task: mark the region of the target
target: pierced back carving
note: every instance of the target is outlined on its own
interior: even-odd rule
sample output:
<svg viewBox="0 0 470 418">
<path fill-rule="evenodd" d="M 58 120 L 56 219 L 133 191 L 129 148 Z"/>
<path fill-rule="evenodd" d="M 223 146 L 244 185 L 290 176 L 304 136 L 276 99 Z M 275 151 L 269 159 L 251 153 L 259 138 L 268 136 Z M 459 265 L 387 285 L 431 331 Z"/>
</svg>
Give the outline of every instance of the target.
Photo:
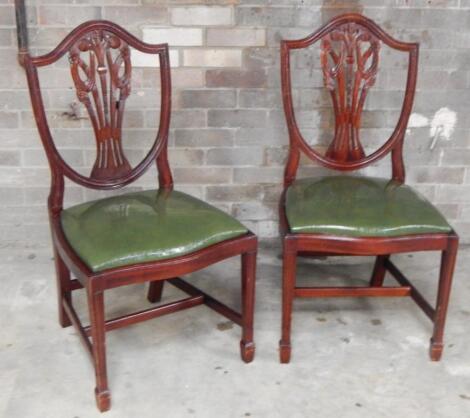
<svg viewBox="0 0 470 418">
<path fill-rule="evenodd" d="M 312 34 L 302 39 L 281 41 L 281 78 L 284 110 L 289 134 L 289 155 L 284 174 L 284 185 L 288 185 L 295 179 L 300 159 L 301 152 L 311 159 L 326 167 L 343 171 L 355 170 L 368 166 L 391 151 L 393 178 L 398 181 L 404 181 L 405 174 L 402 154 L 404 138 L 408 121 L 412 108 L 416 85 L 419 44 L 399 41 L 390 36 L 371 20 L 357 13 L 348 13 L 336 17 Z M 324 84 L 331 96 L 335 117 L 335 127 L 333 140 L 324 154 L 312 148 L 302 135 L 296 120 L 293 101 L 290 61 L 291 50 L 307 48 L 320 41 L 320 58 Z M 408 66 L 405 94 L 399 118 L 392 135 L 376 150 L 367 155 L 359 137 L 364 106 L 369 89 L 374 85 L 378 73 L 380 48 L 382 44 L 407 56 Z"/>
<path fill-rule="evenodd" d="M 380 42 L 372 33 L 365 28 L 354 23 L 348 23 L 337 28 L 324 36 L 321 40 L 321 63 L 325 86 L 330 92 L 336 117 L 335 122 L 335 133 L 334 138 L 327 151 L 326 156 L 337 161 L 352 161 L 364 158 L 365 154 L 359 135 L 362 113 L 368 90 L 374 85 L 378 69 Z"/>
<path fill-rule="evenodd" d="M 127 43 L 115 35 L 104 30 L 94 30 L 81 38 L 70 48 L 69 55 L 72 77 L 74 82 L 78 99 L 86 107 L 95 134 L 97 149 L 96 159 L 90 177 L 101 180 L 124 176 L 131 171 L 131 167 L 123 152 L 122 143 L 122 125 L 125 103 L 131 89 L 131 70 L 130 49 Z M 87 62 L 84 54 L 88 58 Z"/>
</svg>

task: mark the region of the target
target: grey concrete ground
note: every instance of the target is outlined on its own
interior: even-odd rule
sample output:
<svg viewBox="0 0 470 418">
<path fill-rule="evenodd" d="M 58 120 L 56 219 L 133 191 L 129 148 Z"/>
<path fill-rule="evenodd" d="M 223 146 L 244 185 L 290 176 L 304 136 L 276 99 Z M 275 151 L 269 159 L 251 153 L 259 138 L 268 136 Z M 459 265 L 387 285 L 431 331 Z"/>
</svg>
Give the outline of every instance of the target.
<svg viewBox="0 0 470 418">
<path fill-rule="evenodd" d="M 257 353 L 254 363 L 247 365 L 242 363 L 238 353 L 239 328 L 203 306 L 109 333 L 107 343 L 112 409 L 105 417 L 234 417 L 420 417 L 470 417 L 470 248 L 461 248 L 448 322 L 445 355 L 440 363 L 429 362 L 427 353 L 431 324 L 409 299 L 341 299 L 296 301 L 295 305 L 293 335 L 293 353 L 291 365 L 278 364 L 277 346 L 280 326 L 280 261 L 275 250 L 263 250 L 259 258 L 257 289 L 256 332 Z M 94 379 L 90 363 L 72 328 L 63 329 L 57 324 L 53 267 L 49 249 L 9 245 L 1 248 L 0 343 L 0 417 L 78 418 L 98 417 L 93 395 Z M 371 259 L 346 260 L 302 261 L 299 265 L 300 282 L 334 283 L 337 276 L 340 283 L 360 283 L 370 275 Z M 238 306 L 239 260 L 232 260 L 192 275 L 191 280 L 233 306 Z M 439 256 L 431 254 L 396 257 L 396 261 L 427 295 L 434 297 Z M 148 306 L 145 286 L 132 286 L 109 292 L 106 302 L 109 316 Z M 182 294 L 168 285 L 164 292 L 164 300 L 168 301 Z M 79 312 L 86 317 L 83 293 L 75 298 Z"/>
</svg>

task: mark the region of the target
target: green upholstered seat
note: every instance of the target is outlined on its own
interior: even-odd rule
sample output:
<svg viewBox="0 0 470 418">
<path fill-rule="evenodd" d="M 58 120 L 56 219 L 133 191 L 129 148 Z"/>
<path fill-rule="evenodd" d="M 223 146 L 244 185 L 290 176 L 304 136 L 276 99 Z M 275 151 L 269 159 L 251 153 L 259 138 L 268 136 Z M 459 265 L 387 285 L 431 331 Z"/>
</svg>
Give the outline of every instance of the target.
<svg viewBox="0 0 470 418">
<path fill-rule="evenodd" d="M 64 233 L 70 245 L 93 272 L 116 267 L 177 257 L 247 233 L 247 229 L 235 219 L 218 209 L 189 195 L 176 191 L 150 190 L 97 200 L 71 207 L 61 213 L 61 222 Z"/>
<path fill-rule="evenodd" d="M 397 182 L 379 178 L 344 176 L 333 176 L 329 177 L 309 178 L 297 180 L 288 188 L 286 195 L 286 214 L 290 228 L 293 233 L 310 233 L 348 236 L 387 237 L 414 234 L 437 233 L 447 233 L 451 231 L 451 227 L 439 211 L 428 201 L 410 187 Z"/>
</svg>

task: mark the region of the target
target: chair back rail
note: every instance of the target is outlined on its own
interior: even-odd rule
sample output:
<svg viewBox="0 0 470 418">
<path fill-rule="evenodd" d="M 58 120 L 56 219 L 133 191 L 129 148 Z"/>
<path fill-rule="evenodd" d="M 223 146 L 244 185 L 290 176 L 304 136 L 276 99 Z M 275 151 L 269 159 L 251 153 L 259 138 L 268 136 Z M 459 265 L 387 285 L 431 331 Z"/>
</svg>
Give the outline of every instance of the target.
<svg viewBox="0 0 470 418">
<path fill-rule="evenodd" d="M 27 51 L 22 53 L 20 61 L 26 71 L 33 110 L 40 136 L 45 149 L 51 170 L 51 193 L 49 199 L 49 207 L 56 213 L 62 209 L 65 177 L 85 187 L 97 189 L 113 189 L 120 188 L 138 179 L 148 168 L 152 162 L 156 161 L 159 177 L 160 187 L 170 189 L 173 183 L 167 155 L 167 146 L 170 122 L 171 102 L 171 86 L 168 44 L 151 45 L 141 41 L 119 26 L 111 22 L 100 20 L 84 22 L 70 32 L 55 49 L 44 55 L 32 57 Z M 68 54 L 72 78 L 78 99 L 87 110 L 96 140 L 96 158 L 89 176 L 81 175 L 63 159 L 56 146 L 48 124 L 38 74 L 38 68 L 53 65 L 66 54 Z M 146 156 L 132 169 L 122 147 L 122 124 L 126 100 L 131 92 L 131 82 L 132 68 L 130 54 L 131 47 L 141 52 L 158 56 L 160 68 L 161 100 L 160 122 L 156 138 Z"/>
<path fill-rule="evenodd" d="M 309 36 L 298 40 L 282 40 L 281 45 L 281 78 L 284 109 L 289 133 L 290 143 L 289 154 L 284 177 L 284 183 L 286 187 L 295 179 L 301 151 L 310 158 L 329 168 L 342 171 L 356 170 L 367 166 L 380 159 L 390 152 L 392 153 L 392 178 L 403 183 L 405 176 L 402 152 L 405 133 L 413 103 L 416 86 L 419 44 L 398 41 L 386 33 L 373 21 L 359 14 L 349 13 L 337 17 Z M 296 120 L 292 96 L 290 60 L 290 51 L 309 47 L 320 40 L 320 53 L 324 84 L 331 95 L 335 117 L 335 126 L 334 137 L 325 154 L 321 154 L 310 146 L 301 133 Z M 392 134 L 383 145 L 371 154 L 366 155 L 359 136 L 362 114 L 368 90 L 374 85 L 379 67 L 379 54 L 381 42 L 391 48 L 408 54 L 408 68 L 405 94 L 399 118 Z"/>
</svg>

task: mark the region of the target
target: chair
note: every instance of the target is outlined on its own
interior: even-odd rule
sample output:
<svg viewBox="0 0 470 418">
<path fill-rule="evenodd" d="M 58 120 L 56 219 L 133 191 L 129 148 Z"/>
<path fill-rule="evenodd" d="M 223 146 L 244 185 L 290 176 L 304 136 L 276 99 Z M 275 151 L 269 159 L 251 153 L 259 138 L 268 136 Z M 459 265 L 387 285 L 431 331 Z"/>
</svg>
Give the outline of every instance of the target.
<svg viewBox="0 0 470 418">
<path fill-rule="evenodd" d="M 167 44 L 153 45 L 142 42 L 115 24 L 105 21 L 89 21 L 77 27 L 49 54 L 32 57 L 23 47 L 18 58 L 26 71 L 33 109 L 41 139 L 50 165 L 52 181 L 48 205 L 57 278 L 59 321 L 63 327 L 74 325 L 93 362 L 96 376 L 96 399 L 99 411 L 110 409 L 110 392 L 108 388 L 106 365 L 105 332 L 184 309 L 205 304 L 242 327 L 241 356 L 246 363 L 254 358 L 253 325 L 257 237 L 236 220 L 214 207 L 186 194 L 173 190 L 173 180 L 167 157 L 171 104 L 170 66 Z M 38 76 L 38 68 L 53 64 L 66 54 L 69 58 L 72 77 L 78 98 L 86 108 L 95 134 L 97 150 L 96 159 L 89 176 L 81 174 L 65 162 L 55 144 L 48 126 Z M 160 66 L 161 98 L 160 126 L 151 149 L 141 162 L 132 169 L 124 153 L 121 140 L 121 128 L 126 100 L 130 94 L 131 68 L 130 47 L 143 53 L 155 54 Z M 179 277 L 236 255 L 242 255 L 242 314 L 233 310 Z M 152 303 L 160 300 L 165 280 L 189 295 L 185 299 L 107 320 L 104 311 L 104 291 L 120 286 L 150 282 L 148 298 Z M 159 176 L 159 189 L 128 193 L 64 208 L 64 178 L 85 187 L 100 190 L 119 189 L 137 180 L 155 161 Z M 82 326 L 72 303 L 72 292 L 85 288 L 89 307 L 90 326 Z"/>
<path fill-rule="evenodd" d="M 284 188 L 280 201 L 280 226 L 283 244 L 282 336 L 280 342 L 280 362 L 289 363 L 291 355 L 291 318 L 294 298 L 329 297 L 410 296 L 431 320 L 435 324 L 430 345 L 430 358 L 437 362 L 442 355 L 444 326 L 458 244 L 458 236 L 444 218 L 432 204 L 404 183 L 403 142 L 413 102 L 417 76 L 418 44 L 401 42 L 388 35 L 374 22 L 358 14 L 345 14 L 335 18 L 308 37 L 298 40 L 284 40 L 281 44 L 281 72 L 283 101 L 289 136 L 289 152 L 284 174 Z M 323 154 L 309 145 L 301 133 L 295 117 L 291 85 L 290 51 L 306 48 L 320 40 L 321 67 L 325 86 L 331 95 L 335 117 L 334 138 Z M 402 52 L 408 59 L 406 90 L 398 122 L 389 139 L 375 151 L 367 155 L 359 137 L 362 111 L 368 90 L 373 86 L 378 71 L 379 47 L 382 42 L 389 47 Z M 319 256 L 340 255 L 377 256 L 369 287 L 296 287 L 296 256 Z M 416 251 L 442 251 L 437 301 L 434 309 L 389 258 L 392 254 Z M 391 153 L 392 180 L 378 178 L 343 175 L 296 179 L 301 153 L 325 167 L 342 172 L 349 172 L 366 167 Z M 399 286 L 391 287 L 382 286 L 387 271 L 398 281 Z"/>
</svg>

